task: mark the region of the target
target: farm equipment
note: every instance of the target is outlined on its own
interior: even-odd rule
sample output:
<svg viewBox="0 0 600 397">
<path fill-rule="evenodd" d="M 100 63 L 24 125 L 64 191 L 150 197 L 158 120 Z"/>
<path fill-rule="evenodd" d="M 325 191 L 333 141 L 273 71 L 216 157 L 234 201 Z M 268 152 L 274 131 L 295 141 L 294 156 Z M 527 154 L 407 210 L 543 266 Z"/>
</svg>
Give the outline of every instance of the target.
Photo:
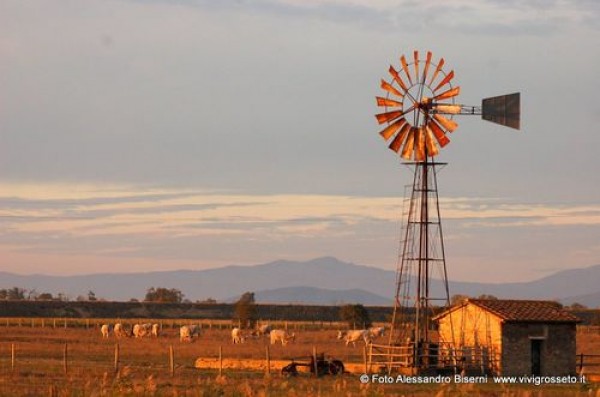
<svg viewBox="0 0 600 397">
<path fill-rule="evenodd" d="M 336 375 L 344 373 L 344 365 L 342 361 L 337 359 L 325 358 L 324 352 L 313 356 L 309 356 L 292 359 L 291 363 L 281 369 L 282 375 L 293 376 L 299 375 L 298 367 L 307 367 L 311 374 L 316 374 L 316 376 L 329 375 Z M 316 363 L 314 362 L 316 357 Z"/>
</svg>

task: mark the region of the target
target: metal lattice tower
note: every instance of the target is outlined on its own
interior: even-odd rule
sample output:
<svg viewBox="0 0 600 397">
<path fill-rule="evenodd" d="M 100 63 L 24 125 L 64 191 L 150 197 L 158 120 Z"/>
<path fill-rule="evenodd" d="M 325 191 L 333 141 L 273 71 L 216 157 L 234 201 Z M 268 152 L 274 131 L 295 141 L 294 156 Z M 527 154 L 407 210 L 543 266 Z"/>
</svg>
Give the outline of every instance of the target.
<svg viewBox="0 0 600 397">
<path fill-rule="evenodd" d="M 483 119 L 516 129 L 520 128 L 520 94 L 518 93 L 483 99 L 481 106 L 467 106 L 454 103 L 461 87 L 453 86 L 454 71 L 444 72 L 444 58 L 435 63 L 431 52 L 427 52 L 425 59 L 420 59 L 418 50 L 413 52 L 413 59 L 407 60 L 403 54 L 400 58 L 400 67 L 389 66 L 390 81 L 381 80 L 381 87 L 386 93 L 386 97 L 376 97 L 377 105 L 385 108 L 384 113 L 375 114 L 379 124 L 387 124 L 380 134 L 389 144 L 389 148 L 406 160 L 415 161 L 406 163 L 414 167 L 413 182 L 403 230 L 396 279 L 395 303 L 388 344 L 390 348 L 399 345 L 410 346 L 413 352 L 409 365 L 419 368 L 429 367 L 436 362 L 435 356 L 439 342 L 431 323 L 433 308 L 450 306 L 450 298 L 438 194 L 437 173 L 444 164 L 433 160 L 450 141 L 448 137 L 459 125 L 452 119 L 456 115 L 481 115 Z M 442 284 L 432 285 L 433 280 L 440 280 Z M 391 357 L 388 362 L 394 361 Z"/>
</svg>

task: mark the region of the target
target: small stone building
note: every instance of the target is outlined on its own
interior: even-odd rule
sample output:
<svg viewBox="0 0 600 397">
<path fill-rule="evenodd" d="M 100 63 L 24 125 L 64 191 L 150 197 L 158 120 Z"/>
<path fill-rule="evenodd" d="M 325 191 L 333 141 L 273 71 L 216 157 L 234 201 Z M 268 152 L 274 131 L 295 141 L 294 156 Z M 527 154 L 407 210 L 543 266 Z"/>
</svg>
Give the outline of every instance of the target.
<svg viewBox="0 0 600 397">
<path fill-rule="evenodd" d="M 579 319 L 555 302 L 526 300 L 496 300 L 468 299 L 434 317 L 438 324 L 440 343 L 440 355 L 446 355 L 447 359 L 457 360 L 460 366 L 485 373 L 511 376 L 526 375 L 555 376 L 571 375 L 576 373 L 576 325 Z"/>
</svg>

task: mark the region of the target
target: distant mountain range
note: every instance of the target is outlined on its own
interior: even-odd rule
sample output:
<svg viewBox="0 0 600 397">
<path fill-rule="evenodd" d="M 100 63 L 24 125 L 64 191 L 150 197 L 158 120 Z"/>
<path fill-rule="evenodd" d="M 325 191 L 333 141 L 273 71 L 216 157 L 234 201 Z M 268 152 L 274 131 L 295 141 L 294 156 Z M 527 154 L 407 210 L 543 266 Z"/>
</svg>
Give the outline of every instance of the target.
<svg viewBox="0 0 600 397">
<path fill-rule="evenodd" d="M 229 266 L 205 270 L 186 270 L 140 273 L 120 273 L 71 276 L 19 275 L 0 271 L 0 288 L 20 287 L 39 292 L 62 293 L 73 299 L 80 295 L 85 296 L 92 290 L 97 297 L 113 300 L 143 299 L 149 287 L 175 288 L 181 290 L 187 299 L 192 301 L 213 298 L 219 301 L 230 301 L 247 291 L 253 291 L 258 303 L 297 303 L 322 304 L 361 303 L 367 305 L 390 305 L 395 288 L 395 273 L 389 270 L 343 262 L 331 257 L 323 257 L 304 262 L 280 261 L 251 266 Z M 450 293 L 474 296 L 489 294 L 502 298 L 527 299 L 556 299 L 567 304 L 578 302 L 589 307 L 600 307 L 600 264 L 587 268 L 567 270 L 530 282 L 496 284 L 492 283 L 450 282 Z M 443 287 L 440 280 L 433 280 L 431 284 L 432 295 L 442 296 Z"/>
</svg>

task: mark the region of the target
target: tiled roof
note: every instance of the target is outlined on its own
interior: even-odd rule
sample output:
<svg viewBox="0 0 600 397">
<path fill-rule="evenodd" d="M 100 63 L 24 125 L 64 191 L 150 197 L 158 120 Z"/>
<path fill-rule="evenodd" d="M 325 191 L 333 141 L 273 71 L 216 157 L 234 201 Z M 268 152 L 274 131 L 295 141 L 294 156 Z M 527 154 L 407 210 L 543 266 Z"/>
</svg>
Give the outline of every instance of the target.
<svg viewBox="0 0 600 397">
<path fill-rule="evenodd" d="M 581 320 L 571 313 L 562 309 L 558 303 L 551 301 L 519 300 L 481 299 L 468 299 L 465 304 L 471 303 L 496 315 L 506 321 L 515 322 L 578 322 Z"/>
</svg>

